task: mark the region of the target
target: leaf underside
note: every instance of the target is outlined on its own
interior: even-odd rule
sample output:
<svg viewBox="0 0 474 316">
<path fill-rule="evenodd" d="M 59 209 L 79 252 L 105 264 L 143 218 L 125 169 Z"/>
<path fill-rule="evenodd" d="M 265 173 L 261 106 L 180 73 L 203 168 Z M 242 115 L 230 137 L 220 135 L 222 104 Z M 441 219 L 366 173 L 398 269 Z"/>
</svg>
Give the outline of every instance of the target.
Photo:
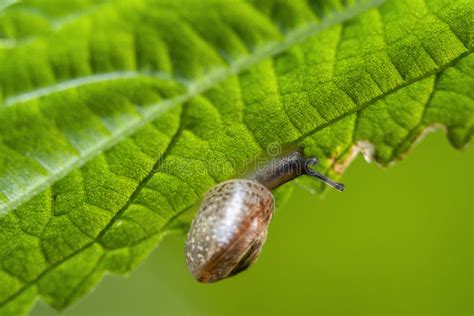
<svg viewBox="0 0 474 316">
<path fill-rule="evenodd" d="M 178 1 L 164 0 L 55 2 L 35 0 L 0 4 L 0 315 L 26 314 L 37 297 L 61 310 L 87 293 L 107 271 L 125 274 L 134 269 L 169 231 L 189 223 L 189 219 L 178 221 L 180 214 L 193 207 L 212 185 L 230 177 L 240 165 L 273 143 L 304 143 L 306 153 L 321 158 L 320 171 L 338 177 L 358 150 L 384 166 L 402 157 L 429 126 L 444 126 L 450 142 L 459 149 L 469 142 L 474 132 L 474 60 L 472 56 L 473 8 L 471 0 L 253 1 Z M 320 184 L 300 178 L 299 182 L 320 190 Z M 279 194 L 292 189 L 286 185 Z"/>
</svg>

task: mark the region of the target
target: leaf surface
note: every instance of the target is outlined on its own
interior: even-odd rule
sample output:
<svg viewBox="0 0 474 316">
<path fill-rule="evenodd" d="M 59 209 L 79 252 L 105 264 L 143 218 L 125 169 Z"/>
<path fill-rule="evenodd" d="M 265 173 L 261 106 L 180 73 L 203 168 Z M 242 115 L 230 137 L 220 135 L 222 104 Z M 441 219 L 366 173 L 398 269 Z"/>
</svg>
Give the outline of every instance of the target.
<svg viewBox="0 0 474 316">
<path fill-rule="evenodd" d="M 61 310 L 88 292 L 106 272 L 127 273 L 135 268 L 167 233 L 190 221 L 179 216 L 193 207 L 210 187 L 235 173 L 236 168 L 271 144 L 304 143 L 306 153 L 321 158 L 320 170 L 332 176 L 340 175 L 356 152 L 362 150 L 367 157 L 385 165 L 401 158 L 429 126 L 445 126 L 451 144 L 461 149 L 474 134 L 474 60 L 472 56 L 473 8 L 470 0 L 328 1 L 74 1 L 74 5 L 32 0 L 9 4 L 0 10 L 0 263 L 0 315 L 25 314 L 37 297 Z M 316 188 L 321 184 L 300 178 L 296 181 Z"/>
</svg>

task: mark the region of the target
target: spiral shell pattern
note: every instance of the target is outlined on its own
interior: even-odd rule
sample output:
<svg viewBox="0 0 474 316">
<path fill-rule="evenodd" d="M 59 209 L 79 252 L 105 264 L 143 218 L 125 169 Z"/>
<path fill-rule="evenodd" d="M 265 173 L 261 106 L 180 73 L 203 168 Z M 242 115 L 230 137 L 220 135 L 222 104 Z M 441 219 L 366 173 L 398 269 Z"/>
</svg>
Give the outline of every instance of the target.
<svg viewBox="0 0 474 316">
<path fill-rule="evenodd" d="M 254 180 L 236 179 L 223 182 L 212 188 L 206 195 L 191 225 L 186 244 L 186 259 L 188 267 L 196 279 L 202 282 L 214 282 L 228 277 L 246 269 L 256 260 L 266 238 L 268 226 L 272 217 L 275 203 L 272 193 L 264 186 Z"/>
</svg>

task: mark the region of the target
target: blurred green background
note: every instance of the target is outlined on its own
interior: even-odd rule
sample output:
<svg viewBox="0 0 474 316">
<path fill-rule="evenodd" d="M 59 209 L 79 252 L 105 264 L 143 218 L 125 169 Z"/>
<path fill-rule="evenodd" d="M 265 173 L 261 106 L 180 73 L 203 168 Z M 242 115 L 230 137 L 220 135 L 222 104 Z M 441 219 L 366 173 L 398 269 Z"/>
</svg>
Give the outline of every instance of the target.
<svg viewBox="0 0 474 316">
<path fill-rule="evenodd" d="M 316 315 L 473 315 L 473 235 L 474 151 L 472 147 L 460 153 L 450 146 L 441 132 L 430 135 L 408 155 L 406 159 L 392 168 L 380 169 L 358 157 L 342 178 L 348 189 L 342 194 L 331 189 L 322 199 L 298 188 L 285 206 L 277 209 L 262 256 L 252 268 L 238 276 L 219 283 L 204 285 L 195 281 L 188 272 L 184 262 L 183 251 L 184 236 L 168 236 L 142 265 L 128 278 L 108 275 L 93 293 L 64 312 L 63 315 L 220 315 L 228 314 L 283 315 L 307 314 Z M 33 315 L 59 315 L 55 311 L 40 302 L 33 310 Z"/>
</svg>

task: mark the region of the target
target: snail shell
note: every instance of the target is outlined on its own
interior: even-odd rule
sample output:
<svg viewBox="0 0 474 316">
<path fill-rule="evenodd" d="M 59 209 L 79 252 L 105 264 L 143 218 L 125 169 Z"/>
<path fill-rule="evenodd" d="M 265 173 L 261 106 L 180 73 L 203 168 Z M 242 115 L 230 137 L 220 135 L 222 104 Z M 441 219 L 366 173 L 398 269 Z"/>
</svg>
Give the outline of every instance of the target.
<svg viewBox="0 0 474 316">
<path fill-rule="evenodd" d="M 236 274 L 246 269 L 257 259 L 267 234 L 267 229 L 272 217 L 275 203 L 272 193 L 265 186 L 254 180 L 239 179 L 222 182 L 211 189 L 206 195 L 191 225 L 186 244 L 186 259 L 188 267 L 195 278 L 202 282 L 214 282 Z"/>
</svg>

